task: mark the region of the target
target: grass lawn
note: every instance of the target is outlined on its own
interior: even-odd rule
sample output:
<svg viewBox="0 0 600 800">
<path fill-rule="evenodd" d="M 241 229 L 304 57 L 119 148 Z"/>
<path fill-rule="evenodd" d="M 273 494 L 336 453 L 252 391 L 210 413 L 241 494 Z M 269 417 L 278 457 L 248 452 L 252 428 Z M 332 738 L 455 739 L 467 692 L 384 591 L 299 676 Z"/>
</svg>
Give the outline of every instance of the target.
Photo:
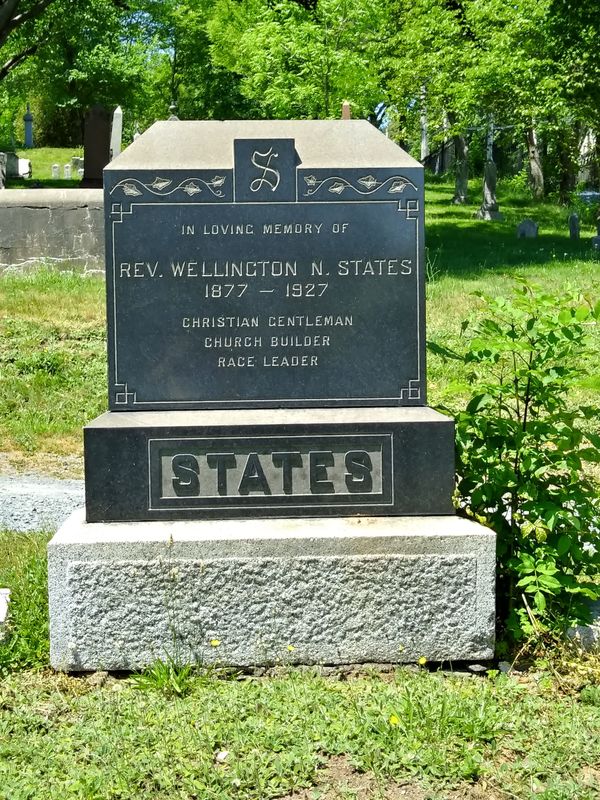
<svg viewBox="0 0 600 800">
<path fill-rule="evenodd" d="M 587 656 L 571 664 L 569 674 L 559 675 L 540 662 L 536 671 L 505 674 L 492 670 L 485 676 L 413 667 L 324 674 L 316 669 L 299 669 L 283 664 L 263 676 L 213 669 L 187 669 L 160 662 L 138 675 L 67 676 L 44 669 L 48 656 L 45 555 L 46 536 L 0 533 L 0 585 L 12 588 L 11 626 L 0 646 L 0 799 L 5 800 L 208 800 L 432 800 L 594 800 L 600 793 L 600 658 Z"/>
<path fill-rule="evenodd" d="M 35 184 L 40 184 L 45 188 L 63 188 L 79 186 L 79 177 L 75 174 L 72 180 L 62 180 L 64 164 L 70 164 L 72 156 L 83 157 L 83 148 L 53 148 L 45 147 L 39 148 L 25 149 L 18 151 L 17 155 L 22 158 L 30 160 L 32 164 L 32 176 L 28 179 L 12 179 L 7 182 L 7 188 L 29 188 Z M 52 178 L 52 164 L 59 164 L 61 179 L 57 180 Z"/>
<path fill-rule="evenodd" d="M 104 287 L 100 280 L 42 272 L 26 277 L 5 276 L 0 279 L 0 450 L 15 467 L 75 476 L 81 474 L 82 425 L 106 409 L 105 322 Z M 499 200 L 506 219 L 501 222 L 485 222 L 472 219 L 480 199 L 463 208 L 449 204 L 453 189 L 449 183 L 433 183 L 427 187 L 426 228 L 428 273 L 427 300 L 428 339 L 451 346 L 460 346 L 461 321 L 482 304 L 472 293 L 477 289 L 493 295 L 510 293 L 515 276 L 522 275 L 560 297 L 568 286 L 599 297 L 600 260 L 589 244 L 593 226 L 583 224 L 581 241 L 569 240 L 567 222 L 568 210 L 549 204 L 534 204 L 517 194 L 499 190 Z M 448 407 L 453 413 L 463 408 L 470 389 L 465 372 L 431 354 L 428 360 L 429 405 Z M 590 326 L 590 347 L 582 362 L 585 373 L 571 400 L 576 403 L 598 404 L 600 385 L 600 334 L 595 326 Z M 518 240 L 515 233 L 517 222 L 529 216 L 541 224 L 538 239 Z M 54 150 L 47 163 L 59 158 Z M 600 419 L 594 426 L 600 430 Z"/>
<path fill-rule="evenodd" d="M 0 586 L 12 588 L 9 627 L 0 643 L 0 800 L 399 800 L 596 800 L 600 795 L 600 656 L 580 654 L 574 647 L 555 652 L 542 650 L 529 671 L 478 675 L 436 671 L 426 666 L 330 673 L 282 664 L 266 675 L 183 668 L 166 658 L 139 675 L 66 676 L 49 672 L 45 558 L 46 536 L 0 532 Z M 104 286 L 100 280 L 44 271 L 25 277 L 0 277 L 0 447 L 6 462 L 23 469 L 78 474 L 81 468 L 81 425 L 106 409 Z M 525 275 L 560 297 L 567 285 L 598 296 L 600 262 L 589 246 L 592 227 L 584 228 L 581 242 L 570 242 L 564 209 L 527 203 L 521 196 L 499 192 L 505 221 L 492 224 L 471 219 L 477 203 L 465 208 L 450 207 L 451 185 L 436 183 L 427 188 L 428 338 L 453 346 L 460 343 L 461 321 L 481 303 L 471 293 L 508 294 L 515 275 Z M 428 365 L 430 404 L 460 408 L 469 390 L 466 375 L 431 355 Z M 590 325 L 590 346 L 581 363 L 586 376 L 574 390 L 572 403 L 597 402 L 599 386 L 599 331 Z M 526 216 L 541 223 L 537 240 L 516 240 L 514 227 Z"/>
</svg>

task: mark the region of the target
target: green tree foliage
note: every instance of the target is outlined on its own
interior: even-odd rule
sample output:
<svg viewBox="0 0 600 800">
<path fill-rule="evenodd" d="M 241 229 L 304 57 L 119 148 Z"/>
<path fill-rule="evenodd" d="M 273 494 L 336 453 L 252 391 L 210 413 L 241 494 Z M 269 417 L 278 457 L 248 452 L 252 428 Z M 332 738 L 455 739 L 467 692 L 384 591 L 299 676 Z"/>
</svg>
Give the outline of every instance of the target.
<svg viewBox="0 0 600 800">
<path fill-rule="evenodd" d="M 15 24 L 0 49 L 3 58 L 15 65 L 4 72 L 4 88 L 13 98 L 15 94 L 31 99 L 36 116 L 36 139 L 39 144 L 71 145 L 81 143 L 84 113 L 89 106 L 101 102 L 112 108 L 119 103 L 130 105 L 135 103 L 137 88 L 146 65 L 146 58 L 139 43 L 124 35 L 131 13 L 129 6 L 120 0 L 53 0 L 43 3 L 17 3 L 13 18 Z M 27 8 L 38 13 L 27 17 Z M 24 21 L 17 13 L 25 14 Z"/>
<path fill-rule="evenodd" d="M 80 20 L 94 5 L 109 6 L 122 9 L 126 8 L 125 0 L 100 0 L 100 3 L 94 3 L 89 0 L 0 0 L 0 81 L 33 55 L 45 49 L 52 40 L 60 31 L 71 28 L 76 29 Z"/>
<path fill-rule="evenodd" d="M 178 116 L 185 119 L 237 118 L 252 115 L 254 109 L 239 92 L 239 76 L 220 65 L 211 57 L 210 42 L 206 28 L 214 4 L 213 0 L 146 0 L 140 3 L 140 12 L 137 18 L 143 25 L 149 38 L 148 48 L 154 55 L 154 69 L 147 77 L 147 93 L 151 106 L 158 112 L 156 116 L 164 115 L 171 102 L 175 102 Z"/>
<path fill-rule="evenodd" d="M 381 0 L 322 0 L 304 5 L 293 0 L 278 0 L 269 4 L 259 0 L 217 0 L 208 25 L 213 60 L 226 69 L 240 76 L 242 94 L 251 101 L 261 116 L 279 118 L 336 118 L 340 116 L 342 100 L 350 101 L 355 117 L 365 117 L 381 99 L 377 52 L 385 5 Z"/>
<path fill-rule="evenodd" d="M 449 116 L 455 132 L 485 128 L 490 117 L 500 126 L 511 126 L 512 140 L 525 143 L 529 132 L 534 128 L 544 142 L 547 155 L 548 176 L 558 180 L 548 182 L 548 189 L 560 189 L 563 200 L 573 186 L 575 162 L 582 136 L 588 128 L 599 129 L 600 89 L 600 64 L 596 56 L 597 43 L 600 39 L 600 18 L 596 2 L 585 0 L 577 3 L 566 0 L 516 0 L 508 4 L 502 0 L 392 0 L 387 28 L 392 32 L 387 51 L 389 62 L 389 92 L 394 97 L 412 98 L 412 109 L 419 111 L 419 87 L 425 87 L 430 127 L 438 130 L 438 139 L 443 136 L 441 120 L 445 111 Z"/>
</svg>

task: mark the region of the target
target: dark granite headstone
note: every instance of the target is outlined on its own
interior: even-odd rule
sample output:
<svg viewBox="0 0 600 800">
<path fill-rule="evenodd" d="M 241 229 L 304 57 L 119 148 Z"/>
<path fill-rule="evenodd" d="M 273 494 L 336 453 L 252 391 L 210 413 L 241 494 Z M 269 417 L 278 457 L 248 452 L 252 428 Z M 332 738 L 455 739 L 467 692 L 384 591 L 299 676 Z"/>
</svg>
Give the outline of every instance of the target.
<svg viewBox="0 0 600 800">
<path fill-rule="evenodd" d="M 94 105 L 86 114 L 84 126 L 84 174 L 81 184 L 81 188 L 102 188 L 102 171 L 110 159 L 111 118 L 107 109 L 101 105 Z"/>
<path fill-rule="evenodd" d="M 118 410 L 401 405 L 425 404 L 425 376 L 422 167 L 366 122 L 157 123 L 105 170 L 107 224 L 110 409 Z"/>
<path fill-rule="evenodd" d="M 425 367 L 422 167 L 366 121 L 164 122 L 155 124 L 105 169 L 109 391 L 110 412 L 85 428 L 87 520 L 94 521 L 311 516 L 452 514 L 453 421 L 425 407 Z"/>
</svg>

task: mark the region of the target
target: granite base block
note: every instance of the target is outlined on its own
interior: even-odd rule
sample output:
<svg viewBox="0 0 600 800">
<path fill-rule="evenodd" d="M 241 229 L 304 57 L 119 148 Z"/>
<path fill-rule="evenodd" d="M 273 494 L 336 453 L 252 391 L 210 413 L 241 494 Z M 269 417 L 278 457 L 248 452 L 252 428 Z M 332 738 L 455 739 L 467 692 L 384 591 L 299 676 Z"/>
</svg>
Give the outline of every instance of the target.
<svg viewBox="0 0 600 800">
<path fill-rule="evenodd" d="M 241 666 L 281 663 L 326 664 L 415 661 L 423 655 L 429 660 L 485 659 L 493 656 L 495 597 L 495 534 L 474 522 L 451 516 L 158 522 L 85 523 L 82 509 L 67 520 L 49 544 L 49 584 L 51 631 L 51 663 L 55 669 L 73 671 L 134 669 L 170 655 L 186 661 Z"/>
</svg>

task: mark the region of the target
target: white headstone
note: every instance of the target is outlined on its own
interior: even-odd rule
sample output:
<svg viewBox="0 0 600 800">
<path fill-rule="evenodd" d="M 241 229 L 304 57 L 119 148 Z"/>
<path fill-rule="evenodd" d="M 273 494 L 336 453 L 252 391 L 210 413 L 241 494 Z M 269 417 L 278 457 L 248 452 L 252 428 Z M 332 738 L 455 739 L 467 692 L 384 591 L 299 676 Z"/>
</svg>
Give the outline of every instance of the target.
<svg viewBox="0 0 600 800">
<path fill-rule="evenodd" d="M 111 160 L 120 154 L 121 150 L 123 119 L 123 113 L 121 108 L 119 105 L 114 111 L 112 123 L 110 144 L 111 156 Z"/>
<path fill-rule="evenodd" d="M 57 164 L 53 164 L 51 168 L 52 179 L 59 179 L 60 177 L 60 166 Z"/>
<path fill-rule="evenodd" d="M 6 621 L 8 614 L 8 609 L 10 597 L 10 589 L 4 588 L 0 590 L 0 626 Z"/>
<path fill-rule="evenodd" d="M 539 226 L 534 220 L 530 219 L 525 219 L 518 225 L 517 230 L 517 238 L 535 238 L 538 236 L 538 232 Z"/>
<path fill-rule="evenodd" d="M 72 171 L 71 164 L 65 164 L 63 168 L 63 173 L 64 179 L 71 179 L 72 173 Z"/>
</svg>

